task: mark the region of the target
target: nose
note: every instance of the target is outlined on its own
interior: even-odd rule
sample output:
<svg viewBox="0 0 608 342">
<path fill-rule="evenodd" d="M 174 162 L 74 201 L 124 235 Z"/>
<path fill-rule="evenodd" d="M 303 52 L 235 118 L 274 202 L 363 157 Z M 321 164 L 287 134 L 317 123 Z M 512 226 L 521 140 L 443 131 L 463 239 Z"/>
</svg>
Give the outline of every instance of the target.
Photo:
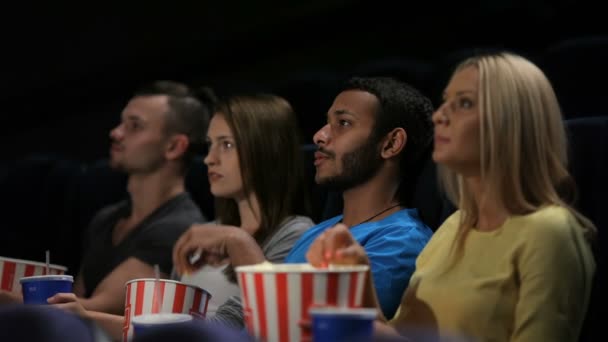
<svg viewBox="0 0 608 342">
<path fill-rule="evenodd" d="M 331 137 L 329 124 L 326 124 L 314 134 L 313 138 L 313 142 L 318 146 L 323 146 L 328 144 L 330 140 Z"/>
<path fill-rule="evenodd" d="M 449 118 L 446 111 L 449 110 L 447 101 L 446 101 L 433 113 L 432 118 L 434 125 L 447 124 L 449 124 Z"/>
<path fill-rule="evenodd" d="M 124 134 L 123 126 L 122 123 L 118 125 L 111 130 L 109 135 L 112 141 L 119 141 L 123 138 Z"/>
<path fill-rule="evenodd" d="M 204 164 L 208 166 L 214 165 L 217 164 L 217 157 L 215 153 L 215 149 L 210 146 L 209 146 L 207 154 L 203 160 Z"/>
</svg>

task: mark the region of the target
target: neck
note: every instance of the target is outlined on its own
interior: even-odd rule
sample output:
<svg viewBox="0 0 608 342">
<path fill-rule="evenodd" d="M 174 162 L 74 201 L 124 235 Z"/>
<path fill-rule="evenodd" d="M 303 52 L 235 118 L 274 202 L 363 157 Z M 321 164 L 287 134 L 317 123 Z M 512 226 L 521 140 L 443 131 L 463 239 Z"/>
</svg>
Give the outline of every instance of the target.
<svg viewBox="0 0 608 342">
<path fill-rule="evenodd" d="M 478 213 L 478 221 L 476 225 L 478 230 L 483 231 L 491 231 L 500 228 L 509 216 L 509 213 L 502 201 L 495 191 L 491 191 L 487 183 L 483 182 L 480 177 L 470 177 L 465 179 L 465 183 L 472 195 L 476 204 Z"/>
<path fill-rule="evenodd" d="M 238 207 L 241 224 L 241 228 L 245 230 L 252 235 L 258 230 L 261 222 L 261 212 L 257 198 L 252 192 L 249 196 L 242 196 L 236 200 L 237 205 Z"/>
<path fill-rule="evenodd" d="M 183 176 L 179 176 L 174 174 L 168 174 L 161 170 L 157 172 L 142 174 L 133 174 L 129 176 L 128 185 L 128 191 L 130 195 L 132 206 L 132 211 L 130 217 L 131 220 L 140 221 L 157 209 L 166 202 L 185 191 Z"/>
<path fill-rule="evenodd" d="M 401 209 L 398 204 L 397 193 L 399 185 L 398 177 L 392 171 L 385 168 L 381 168 L 376 175 L 366 182 L 343 192 L 344 205 L 343 214 L 343 223 L 349 226 L 357 225 L 365 221 L 378 221 Z M 373 216 L 397 204 L 397 206 L 374 217 Z"/>
</svg>

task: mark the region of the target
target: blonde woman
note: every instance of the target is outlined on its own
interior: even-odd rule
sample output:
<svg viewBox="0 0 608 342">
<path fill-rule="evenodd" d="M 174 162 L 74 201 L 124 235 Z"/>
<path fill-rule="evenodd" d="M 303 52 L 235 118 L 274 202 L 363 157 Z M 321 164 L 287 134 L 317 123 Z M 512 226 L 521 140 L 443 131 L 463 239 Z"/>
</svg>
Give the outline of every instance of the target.
<svg viewBox="0 0 608 342">
<path fill-rule="evenodd" d="M 595 266 L 589 242 L 595 233 L 593 224 L 570 206 L 565 199 L 573 186 L 567 170 L 567 143 L 559 105 L 552 87 L 542 71 L 529 61 L 517 55 L 504 53 L 469 58 L 457 67 L 443 95 L 444 102 L 433 116 L 435 131 L 434 160 L 440 164 L 440 177 L 446 191 L 459 209 L 443 223 L 417 259 L 416 268 L 397 314 L 388 324 L 382 316 L 377 325 L 377 332 L 396 333 L 412 338 L 421 331 L 436 338 L 462 337 L 482 341 L 577 341 L 586 312 Z M 319 239 L 309 255 L 309 262 L 367 263 L 367 256 L 343 226 L 337 226 Z M 366 290 L 366 305 L 378 307 L 371 282 Z"/>
</svg>

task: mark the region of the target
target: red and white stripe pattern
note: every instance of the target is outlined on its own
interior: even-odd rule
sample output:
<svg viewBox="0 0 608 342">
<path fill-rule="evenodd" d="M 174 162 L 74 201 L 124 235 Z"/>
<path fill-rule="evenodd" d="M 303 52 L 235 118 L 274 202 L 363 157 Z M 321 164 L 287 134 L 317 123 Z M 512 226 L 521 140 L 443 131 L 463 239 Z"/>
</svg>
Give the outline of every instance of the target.
<svg viewBox="0 0 608 342">
<path fill-rule="evenodd" d="M 0 289 L 16 293 L 21 293 L 21 285 L 19 281 L 22 277 L 45 275 L 47 274 L 46 265 L 42 263 L 32 261 L 22 260 L 0 257 Z M 66 267 L 55 265 L 50 265 L 49 270 L 51 275 L 63 275 L 67 269 Z"/>
<path fill-rule="evenodd" d="M 298 323 L 303 320 L 309 320 L 308 309 L 313 306 L 361 307 L 366 274 L 364 270 L 352 271 L 326 271 L 317 273 L 311 272 L 240 272 L 238 278 L 241 289 L 246 323 L 250 333 L 263 341 L 272 342 L 278 341 L 283 342 L 310 340 L 311 336 L 303 334 Z"/>
<path fill-rule="evenodd" d="M 133 331 L 130 318 L 144 314 L 163 313 L 185 313 L 201 319 L 205 317 L 211 296 L 208 292 L 198 287 L 171 280 L 140 279 L 136 279 L 126 283 L 125 314 L 125 319 L 123 327 L 123 340 L 127 341 L 132 337 Z"/>
</svg>

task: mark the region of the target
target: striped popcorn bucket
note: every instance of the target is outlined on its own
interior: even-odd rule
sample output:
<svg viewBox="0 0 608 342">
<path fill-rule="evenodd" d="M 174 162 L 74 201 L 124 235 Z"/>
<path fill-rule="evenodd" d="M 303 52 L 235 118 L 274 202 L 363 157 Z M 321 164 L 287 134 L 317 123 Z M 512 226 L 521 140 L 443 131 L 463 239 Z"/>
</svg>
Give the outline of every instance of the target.
<svg viewBox="0 0 608 342">
<path fill-rule="evenodd" d="M 126 283 L 125 314 L 124 315 L 125 319 L 123 327 L 123 341 L 127 341 L 131 339 L 133 334 L 133 327 L 131 323 L 131 319 L 136 316 L 147 314 L 168 313 L 190 314 L 195 318 L 203 319 L 206 314 L 209 300 L 211 296 L 208 292 L 199 287 L 182 283 L 178 281 L 162 279 L 158 280 L 151 278 L 133 279 Z"/>
<path fill-rule="evenodd" d="M 46 265 L 45 263 L 32 261 L 0 257 L 0 289 L 15 293 L 21 293 L 22 287 L 19 280 L 24 277 L 47 275 Z M 49 275 L 63 275 L 68 270 L 64 266 L 49 264 Z"/>
<path fill-rule="evenodd" d="M 308 341 L 312 338 L 309 333 L 304 333 L 299 326 L 299 322 L 303 320 L 310 320 L 308 310 L 312 306 L 360 307 L 362 302 L 365 279 L 369 267 L 364 265 L 350 266 L 333 266 L 327 269 L 318 269 L 306 264 L 286 264 L 274 265 L 267 263 L 256 265 L 236 267 L 237 277 L 241 289 L 246 325 L 250 333 L 261 340 L 269 342 Z"/>
</svg>

